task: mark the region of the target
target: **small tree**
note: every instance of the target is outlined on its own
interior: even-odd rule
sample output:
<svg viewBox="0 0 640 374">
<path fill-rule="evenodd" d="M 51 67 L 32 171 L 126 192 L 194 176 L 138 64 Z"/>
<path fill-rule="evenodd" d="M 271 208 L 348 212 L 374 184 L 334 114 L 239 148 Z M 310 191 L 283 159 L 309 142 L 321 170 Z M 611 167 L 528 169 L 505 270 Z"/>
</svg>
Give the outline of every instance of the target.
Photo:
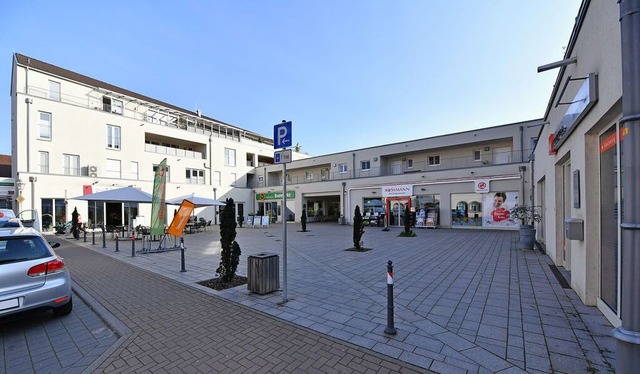
<svg viewBox="0 0 640 374">
<path fill-rule="evenodd" d="M 356 205 L 354 214 L 353 229 L 353 239 L 354 247 L 358 250 L 362 250 L 360 243 L 361 243 L 361 239 L 364 233 L 364 229 L 362 216 L 358 205 Z"/>
<path fill-rule="evenodd" d="M 409 235 L 411 233 L 412 219 L 412 214 L 409 208 L 409 206 L 407 203 L 404 214 L 404 230 L 405 234 Z"/>
<path fill-rule="evenodd" d="M 411 230 L 411 228 L 413 224 L 413 216 L 411 211 L 410 210 L 408 204 L 405 209 L 404 216 L 404 230 L 397 236 L 406 237 L 413 237 L 417 235 Z"/>
<path fill-rule="evenodd" d="M 307 215 L 306 210 L 307 209 L 303 209 L 302 212 L 301 219 L 302 231 L 305 232 L 306 232 Z"/>
<path fill-rule="evenodd" d="M 241 253 L 241 250 L 238 244 L 235 240 L 236 236 L 236 221 L 234 215 L 234 199 L 228 198 L 225 205 L 220 214 L 220 227 L 221 257 L 219 265 L 216 271 L 223 283 L 227 283 L 234 279 Z"/>
</svg>

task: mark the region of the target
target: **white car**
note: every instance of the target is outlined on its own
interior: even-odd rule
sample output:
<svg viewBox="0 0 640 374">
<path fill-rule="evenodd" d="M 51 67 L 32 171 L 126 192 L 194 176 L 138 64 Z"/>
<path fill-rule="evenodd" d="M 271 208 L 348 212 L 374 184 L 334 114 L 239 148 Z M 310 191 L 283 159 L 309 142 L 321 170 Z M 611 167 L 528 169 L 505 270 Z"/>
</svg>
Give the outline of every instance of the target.
<svg viewBox="0 0 640 374">
<path fill-rule="evenodd" d="M 69 314 L 72 310 L 72 292 L 70 275 L 62 259 L 54 252 L 53 248 L 58 247 L 60 243 L 48 243 L 40 233 L 32 228 L 20 227 L 0 227 L 0 317 L 29 310 L 44 309 L 52 309 L 55 316 L 63 316 Z M 12 222 L 16 218 L 8 218 L 4 222 Z"/>
</svg>

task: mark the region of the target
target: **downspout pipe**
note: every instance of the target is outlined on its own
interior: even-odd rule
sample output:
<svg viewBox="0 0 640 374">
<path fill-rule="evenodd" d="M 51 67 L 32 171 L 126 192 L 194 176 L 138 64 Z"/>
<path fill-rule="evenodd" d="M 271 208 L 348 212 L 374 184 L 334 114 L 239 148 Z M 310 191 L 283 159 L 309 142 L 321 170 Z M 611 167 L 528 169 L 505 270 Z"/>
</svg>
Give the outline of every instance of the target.
<svg viewBox="0 0 640 374">
<path fill-rule="evenodd" d="M 628 132 L 620 143 L 621 147 L 624 189 L 622 187 L 623 219 L 620 225 L 622 234 L 621 265 L 621 292 L 620 307 L 621 325 L 612 331 L 617 341 L 616 373 L 635 373 L 640 367 L 640 208 L 640 182 L 640 163 L 636 162 L 640 159 L 640 0 L 619 0 L 620 9 L 621 54 L 622 68 L 622 108 L 623 116 L 620 121 L 620 127 L 626 127 Z"/>
</svg>

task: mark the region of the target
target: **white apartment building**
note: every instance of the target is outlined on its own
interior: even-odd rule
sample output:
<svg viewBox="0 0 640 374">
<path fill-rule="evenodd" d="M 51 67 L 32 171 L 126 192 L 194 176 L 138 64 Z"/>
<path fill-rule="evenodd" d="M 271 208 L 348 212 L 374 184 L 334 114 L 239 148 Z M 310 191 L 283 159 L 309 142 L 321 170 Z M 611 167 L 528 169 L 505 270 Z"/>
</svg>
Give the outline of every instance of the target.
<svg viewBox="0 0 640 374">
<path fill-rule="evenodd" d="M 282 165 L 273 165 L 273 140 L 269 138 L 185 109 L 19 54 L 14 54 L 12 77 L 12 155 L 14 178 L 19 187 L 16 196 L 22 197 L 17 210 L 39 209 L 44 227 L 69 220 L 75 206 L 86 219 L 115 226 L 125 225 L 132 217 L 149 224 L 150 204 L 134 204 L 129 217 L 129 207 L 122 203 L 108 202 L 94 206 L 72 198 L 91 192 L 132 185 L 151 192 L 155 167 L 166 157 L 169 165 L 167 199 L 191 193 L 222 200 L 230 196 L 235 200 L 237 214 L 246 217 L 251 213 L 268 216 L 276 223 L 284 219 L 299 221 L 303 208 L 312 220 L 321 218 L 350 224 L 356 204 L 371 224 L 398 226 L 404 225 L 405 208 L 409 207 L 419 226 L 463 227 L 510 228 L 518 225 L 510 219 L 492 217 L 495 192 L 505 193 L 507 209 L 531 197 L 528 189 L 529 159 L 541 121 L 536 120 L 314 157 L 293 152 L 293 162 L 288 164 L 287 181 L 290 185 L 286 210 L 282 208 Z M 213 208 L 205 208 L 196 213 L 210 220 L 216 218 Z"/>
<path fill-rule="evenodd" d="M 530 203 L 530 154 L 542 123 L 541 119 L 523 122 L 361 149 L 298 160 L 287 164 L 287 219 L 298 221 L 304 208 L 311 221 L 320 218 L 350 224 L 357 205 L 370 225 L 404 226 L 405 212 L 407 206 L 417 227 L 437 226 L 459 228 L 516 228 L 518 223 L 494 212 L 494 199 L 497 192 L 506 194 L 505 210 L 523 202 Z M 279 216 L 282 209 L 282 177 L 283 169 L 281 165 L 266 165 L 256 168 L 254 212 L 259 215 Z"/>
<path fill-rule="evenodd" d="M 120 203 L 106 202 L 96 205 L 72 199 L 83 194 L 132 185 L 151 193 L 156 166 L 166 158 L 169 169 L 166 191 L 167 199 L 190 194 L 222 200 L 234 198 L 238 214 L 244 214 L 246 204 L 254 201 L 250 186 L 254 184 L 255 167 L 273 163 L 273 143 L 272 139 L 191 111 L 16 53 L 13 57 L 11 95 L 12 101 L 12 170 L 16 186 L 17 210 L 37 209 L 40 213 L 44 229 L 59 222 L 68 222 L 75 206 L 86 221 L 116 226 L 129 222 L 129 208 Z M 150 204 L 134 204 L 131 208 L 131 218 L 138 218 L 137 224 L 150 224 Z M 208 220 L 216 220 L 214 208 L 202 208 L 195 213 Z M 306 156 L 294 153 L 294 159 Z"/>
</svg>

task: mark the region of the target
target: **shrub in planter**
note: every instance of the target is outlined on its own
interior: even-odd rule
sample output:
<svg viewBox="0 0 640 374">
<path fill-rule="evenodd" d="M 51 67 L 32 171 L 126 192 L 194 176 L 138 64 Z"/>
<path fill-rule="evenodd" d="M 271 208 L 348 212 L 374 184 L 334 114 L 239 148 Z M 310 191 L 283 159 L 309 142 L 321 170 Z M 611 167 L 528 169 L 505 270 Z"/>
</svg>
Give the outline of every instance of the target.
<svg viewBox="0 0 640 374">
<path fill-rule="evenodd" d="M 241 249 L 235 240 L 236 236 L 236 221 L 234 215 L 234 199 L 228 198 L 225 205 L 220 214 L 220 230 L 221 254 L 219 266 L 216 271 L 219 276 L 221 281 L 225 283 L 232 281 L 234 279 L 241 253 Z"/>
<path fill-rule="evenodd" d="M 307 209 L 303 209 L 302 212 L 301 219 L 302 231 L 305 232 L 306 232 L 307 215 L 306 210 Z"/>
<path fill-rule="evenodd" d="M 536 228 L 532 225 L 536 222 L 540 222 L 542 217 L 537 211 L 536 207 L 524 205 L 516 205 L 510 212 L 511 217 L 519 220 L 521 224 L 519 231 L 519 236 L 518 249 L 526 249 L 533 250 L 535 243 Z"/>
<path fill-rule="evenodd" d="M 361 250 L 361 240 L 364 233 L 363 219 L 358 205 L 356 205 L 354 214 L 353 229 L 353 238 L 354 248 L 357 250 Z"/>
</svg>

